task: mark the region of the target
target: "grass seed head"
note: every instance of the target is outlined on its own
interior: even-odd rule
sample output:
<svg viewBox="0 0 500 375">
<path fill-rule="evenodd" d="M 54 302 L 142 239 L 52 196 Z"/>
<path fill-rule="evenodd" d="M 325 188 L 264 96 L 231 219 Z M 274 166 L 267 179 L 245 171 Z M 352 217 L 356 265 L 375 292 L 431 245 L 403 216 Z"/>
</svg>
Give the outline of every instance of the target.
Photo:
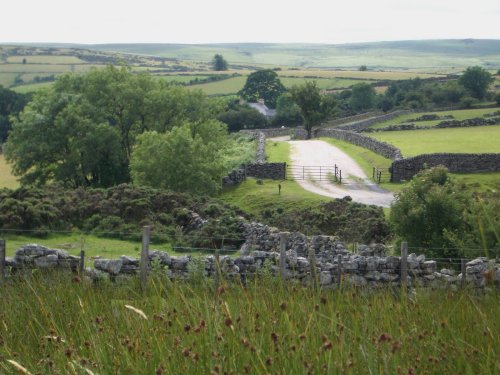
<svg viewBox="0 0 500 375">
<path fill-rule="evenodd" d="M 145 313 L 141 310 L 130 305 L 125 305 L 125 309 L 126 308 L 134 312 L 143 318 L 143 319 L 148 320 L 148 319 Z"/>
</svg>

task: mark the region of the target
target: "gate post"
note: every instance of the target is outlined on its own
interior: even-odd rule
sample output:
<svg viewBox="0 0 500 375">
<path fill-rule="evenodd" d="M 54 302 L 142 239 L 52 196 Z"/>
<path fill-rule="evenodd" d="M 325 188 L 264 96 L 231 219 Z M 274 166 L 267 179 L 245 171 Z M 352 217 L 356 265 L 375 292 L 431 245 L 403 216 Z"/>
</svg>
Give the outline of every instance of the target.
<svg viewBox="0 0 500 375">
<path fill-rule="evenodd" d="M 1 241 L 0 239 L 0 284 L 4 282 L 5 278 L 5 274 L 6 254 L 6 241 L 2 239 Z"/>
<path fill-rule="evenodd" d="M 286 180 L 286 176 L 287 164 L 285 161 L 283 164 L 283 180 Z"/>
</svg>

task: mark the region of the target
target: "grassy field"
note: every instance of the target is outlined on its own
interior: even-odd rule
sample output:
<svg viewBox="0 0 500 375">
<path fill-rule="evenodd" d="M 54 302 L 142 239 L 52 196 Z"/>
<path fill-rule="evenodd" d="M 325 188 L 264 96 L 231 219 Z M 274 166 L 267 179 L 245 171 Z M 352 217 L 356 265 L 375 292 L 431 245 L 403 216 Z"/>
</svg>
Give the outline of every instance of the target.
<svg viewBox="0 0 500 375">
<path fill-rule="evenodd" d="M 213 44 L 197 45 L 175 44 L 141 44 L 93 45 L 85 47 L 102 51 L 111 51 L 180 58 L 184 60 L 205 61 L 209 62 L 216 53 L 222 54 L 230 64 L 242 64 L 246 65 L 265 64 L 271 66 L 291 66 L 317 68 L 341 68 L 355 70 L 361 65 L 366 65 L 371 68 L 396 70 L 397 68 L 412 69 L 419 69 L 423 72 L 432 73 L 438 71 L 454 71 L 458 68 L 476 65 L 484 65 L 493 64 L 500 67 L 500 40 L 472 40 L 467 41 L 459 40 L 423 40 L 421 41 L 402 41 L 329 45 L 323 44 L 285 44 L 265 43 Z"/>
<path fill-rule="evenodd" d="M 396 118 L 379 123 L 378 123 L 370 127 L 375 129 L 382 128 L 392 125 L 403 123 L 411 122 L 410 120 L 421 116 L 425 114 L 434 114 L 442 117 L 451 115 L 456 120 L 462 120 L 474 118 L 482 117 L 486 114 L 495 112 L 500 108 L 482 108 L 480 109 L 466 109 L 462 110 L 442 111 L 419 113 L 412 113 L 396 117 Z M 419 126 L 426 126 L 431 127 L 435 126 L 445 119 L 439 119 L 441 120 L 425 121 L 418 121 L 413 123 Z"/>
<path fill-rule="evenodd" d="M 35 243 L 52 248 L 62 249 L 67 251 L 72 255 L 79 255 L 83 245 L 87 257 L 100 256 L 104 258 L 117 258 L 123 255 L 131 256 L 136 258 L 140 256 L 141 242 L 127 241 L 122 240 L 98 237 L 94 235 L 81 234 L 77 233 L 55 233 L 43 238 L 23 235 L 17 235 L 5 233 L 0 231 L 1 238 L 6 240 L 8 256 L 14 256 L 16 250 L 23 245 L 30 243 Z M 171 245 L 164 243 L 155 244 L 150 248 L 172 252 Z"/>
<path fill-rule="evenodd" d="M 392 161 L 367 149 L 346 142 L 331 138 L 320 138 L 323 140 L 339 148 L 351 156 L 360 166 L 366 174 L 370 177 L 372 176 L 372 170 L 373 166 L 387 170 L 390 166 Z M 490 172 L 486 173 L 451 173 L 454 179 L 464 184 L 470 192 L 486 192 L 491 191 L 496 192 L 500 191 L 500 172 Z M 379 185 L 385 189 L 395 192 L 398 192 L 408 185 L 408 182 L 394 183 L 384 182 Z"/>
<path fill-rule="evenodd" d="M 268 162 L 285 162 L 290 163 L 290 144 L 287 142 L 276 142 L 267 140 L 266 145 L 266 156 Z"/>
<path fill-rule="evenodd" d="M 23 63 L 24 59 L 26 61 L 25 65 L 32 64 L 79 64 L 86 63 L 80 59 L 75 56 L 53 55 L 45 55 L 23 56 L 18 55 L 16 56 L 9 56 L 6 60 L 6 62 L 11 63 Z"/>
<path fill-rule="evenodd" d="M 239 207 L 245 211 L 254 214 L 258 214 L 263 210 L 278 207 L 286 209 L 301 208 L 307 208 L 322 202 L 326 202 L 332 199 L 326 197 L 320 196 L 305 190 L 297 183 L 293 181 L 262 180 L 262 184 L 257 184 L 256 180 L 252 178 L 247 178 L 247 180 L 237 186 L 225 189 L 220 197 L 224 201 Z M 289 163 L 289 153 L 290 145 L 286 142 L 276 142 L 268 141 L 266 148 L 267 162 L 285 162 Z M 281 184 L 281 194 L 279 194 L 278 185 Z"/>
<path fill-rule="evenodd" d="M 16 178 L 16 177 L 11 174 L 11 170 L 9 165 L 6 162 L 3 154 L 0 154 L 0 188 L 7 188 L 14 189 L 18 187 L 19 187 L 19 183 Z"/>
<path fill-rule="evenodd" d="M 389 290 L 369 291 L 358 290 L 330 291 L 315 291 L 309 288 L 291 287 L 285 288 L 265 274 L 249 281 L 247 288 L 223 282 L 217 293 L 213 288 L 213 280 L 201 279 L 198 283 L 172 282 L 162 278 L 151 278 L 147 292 L 141 292 L 135 279 L 120 285 L 101 283 L 95 286 L 70 276 L 49 276 L 36 275 L 26 280 L 2 286 L 0 293 L 3 305 L 16 307 L 2 309 L 0 360 L 0 372 L 6 375 L 23 373 L 108 374 L 230 374 L 338 374 L 342 373 L 353 374 L 498 374 L 500 370 L 500 306 L 497 292 L 483 293 L 418 290 L 409 296 Z"/>
<path fill-rule="evenodd" d="M 320 138 L 332 145 L 337 147 L 353 158 L 358 164 L 369 178 L 371 178 L 373 174 L 373 167 L 376 167 L 387 172 L 384 177 L 389 176 L 388 169 L 392 164 L 392 160 L 375 153 L 365 148 L 346 142 L 332 138 Z M 380 186 L 390 191 L 397 192 L 401 190 L 407 183 L 396 183 L 384 182 L 380 184 Z"/>
<path fill-rule="evenodd" d="M 54 82 L 42 82 L 40 83 L 31 83 L 13 87 L 12 90 L 19 93 L 27 93 L 37 91 L 44 88 L 50 87 L 53 83 Z"/>
<path fill-rule="evenodd" d="M 230 94 L 238 92 L 244 86 L 247 77 L 243 76 L 235 77 L 219 81 L 204 84 L 194 85 L 187 87 L 190 89 L 200 89 L 208 95 L 219 95 Z"/>
<path fill-rule="evenodd" d="M 215 82 L 189 86 L 192 89 L 201 89 L 208 95 L 217 95 L 234 94 L 243 88 L 247 78 L 246 76 L 242 76 L 238 77 L 235 77 Z M 289 77 L 282 77 L 280 79 L 284 86 L 288 88 L 294 85 L 300 85 L 307 81 L 316 81 L 319 88 L 324 89 L 334 89 L 347 88 L 357 83 L 366 82 L 361 80 L 340 79 L 332 78 L 311 78 Z"/>
<path fill-rule="evenodd" d="M 405 157 L 415 156 L 420 154 L 431 153 L 500 153 L 500 126 L 483 126 L 481 127 L 437 129 L 406 131 L 379 132 L 377 133 L 366 133 L 370 136 L 379 140 L 392 144 L 401 149 L 402 153 Z"/>
<path fill-rule="evenodd" d="M 400 71 L 382 70 L 373 71 L 375 70 L 366 71 L 352 70 L 338 70 L 330 69 L 326 70 L 308 69 L 294 69 L 292 70 L 288 69 L 286 70 L 282 70 L 277 72 L 279 76 L 308 77 L 331 78 L 354 78 L 364 80 L 399 80 L 415 78 L 429 78 L 443 76 L 439 74 L 421 72 L 415 72 L 399 70 Z"/>
</svg>

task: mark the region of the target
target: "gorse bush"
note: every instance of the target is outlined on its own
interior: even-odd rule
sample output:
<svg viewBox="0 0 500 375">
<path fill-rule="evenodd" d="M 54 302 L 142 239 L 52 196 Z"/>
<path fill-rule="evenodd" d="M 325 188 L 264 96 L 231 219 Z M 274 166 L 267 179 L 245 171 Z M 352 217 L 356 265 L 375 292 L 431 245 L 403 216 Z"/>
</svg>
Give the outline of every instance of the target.
<svg viewBox="0 0 500 375">
<path fill-rule="evenodd" d="M 308 235 L 316 235 L 320 234 L 331 235 L 335 235 L 344 241 L 349 242 L 360 242 L 364 243 L 381 242 L 386 242 L 391 236 L 391 232 L 381 207 L 373 206 L 369 206 L 351 201 L 348 197 L 343 199 L 335 199 L 330 202 L 321 204 L 306 210 L 300 209 L 292 209 L 290 210 L 279 207 L 271 209 L 264 209 L 259 218 L 263 222 L 281 228 L 285 228 L 290 231 L 298 231 Z"/>
<path fill-rule="evenodd" d="M 32 231 L 45 234 L 51 231 L 66 231 L 79 230 L 101 236 L 122 239 L 139 240 L 141 236 L 141 226 L 152 225 L 154 234 L 152 240 L 163 241 L 168 240 L 173 244 L 209 247 L 220 246 L 223 237 L 229 238 L 225 245 L 237 246 L 242 242 L 243 230 L 240 220 L 236 219 L 242 212 L 217 200 L 204 197 L 197 197 L 187 194 L 123 184 L 109 189 L 65 189 L 57 185 L 44 188 L 21 188 L 17 190 L 0 189 L 0 227 L 5 230 Z"/>
<path fill-rule="evenodd" d="M 498 251 L 500 244 L 500 215 L 498 194 L 493 194 L 474 197 L 469 193 L 448 174 L 446 168 L 441 166 L 422 171 L 413 178 L 408 187 L 396 195 L 396 199 L 391 208 L 390 221 L 396 235 L 402 240 L 408 241 L 411 247 L 418 247 L 419 251 L 431 256 L 440 257 L 475 257 L 479 255 L 490 255 L 489 251 Z"/>
</svg>

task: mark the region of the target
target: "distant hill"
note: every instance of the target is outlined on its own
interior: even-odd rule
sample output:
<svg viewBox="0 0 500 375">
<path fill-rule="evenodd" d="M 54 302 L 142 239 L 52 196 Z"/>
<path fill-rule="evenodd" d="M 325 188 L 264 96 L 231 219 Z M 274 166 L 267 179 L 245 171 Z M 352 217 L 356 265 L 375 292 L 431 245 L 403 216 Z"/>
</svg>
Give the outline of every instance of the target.
<svg viewBox="0 0 500 375">
<path fill-rule="evenodd" d="M 198 45 L 186 44 L 99 44 L 95 45 L 47 44 L 42 46 L 83 48 L 101 51 L 148 55 L 196 61 L 209 61 L 216 52 L 222 54 L 230 64 L 253 65 L 263 64 L 268 65 L 326 68 L 349 68 L 366 65 L 371 68 L 390 69 L 443 69 L 462 68 L 473 65 L 479 65 L 493 69 L 500 69 L 500 40 L 487 40 L 465 39 L 463 40 L 433 40 L 401 41 L 343 44 L 332 45 L 324 44 L 279 44 L 271 43 L 203 44 Z"/>
</svg>

